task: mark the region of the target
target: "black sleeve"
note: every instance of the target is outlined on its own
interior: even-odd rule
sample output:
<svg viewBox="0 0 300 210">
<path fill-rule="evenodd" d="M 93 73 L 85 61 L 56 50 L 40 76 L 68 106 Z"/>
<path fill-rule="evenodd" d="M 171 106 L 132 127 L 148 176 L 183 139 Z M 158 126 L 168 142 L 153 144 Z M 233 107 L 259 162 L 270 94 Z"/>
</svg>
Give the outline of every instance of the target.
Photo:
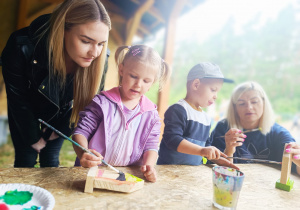
<svg viewBox="0 0 300 210">
<path fill-rule="evenodd" d="M 8 108 L 8 118 L 11 132 L 12 136 L 17 136 L 24 139 L 30 145 L 36 143 L 40 138 L 42 134 L 39 125 L 40 125 L 38 121 L 34 116 L 30 99 L 31 95 L 30 90 L 30 83 L 26 74 L 26 70 L 27 62 L 25 57 L 21 50 L 23 46 L 19 44 L 20 40 L 17 38 L 22 38 L 22 41 L 24 41 L 24 37 L 17 37 L 14 32 L 10 37 L 1 55 L 2 59 L 2 72 L 6 88 Z M 24 32 L 27 29 L 22 29 Z"/>
<path fill-rule="evenodd" d="M 164 120 L 165 126 L 163 136 L 163 140 L 167 147 L 173 150 L 177 151 L 178 146 L 184 138 L 183 136 L 187 123 L 187 115 L 185 110 L 181 105 L 175 104 L 174 104 L 166 111 Z"/>
</svg>

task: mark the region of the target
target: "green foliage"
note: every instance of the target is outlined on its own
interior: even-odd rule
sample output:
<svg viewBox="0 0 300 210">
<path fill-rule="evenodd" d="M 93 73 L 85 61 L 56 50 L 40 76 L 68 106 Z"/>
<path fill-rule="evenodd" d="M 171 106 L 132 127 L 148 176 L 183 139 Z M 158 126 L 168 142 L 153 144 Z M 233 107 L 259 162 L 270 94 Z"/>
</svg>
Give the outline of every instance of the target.
<svg viewBox="0 0 300 210">
<path fill-rule="evenodd" d="M 221 90 L 218 94 L 217 105 L 225 99 L 229 99 L 232 91 L 236 85 L 246 81 L 255 81 L 261 84 L 264 88 L 271 102 L 276 113 L 285 115 L 295 113 L 300 110 L 300 88 L 298 88 L 298 81 L 300 81 L 300 76 L 299 72 L 300 66 L 299 54 L 300 46 L 300 21 L 296 19 L 296 9 L 290 6 L 281 10 L 277 18 L 273 20 L 268 20 L 262 28 L 257 29 L 257 21 L 260 17 L 260 13 L 256 16 L 244 26 L 244 33 L 237 35 L 234 32 L 234 18 L 229 19 L 222 29 L 203 43 L 199 43 L 194 40 L 187 40 L 180 42 L 176 48 L 175 57 L 173 61 L 173 72 L 171 82 L 170 104 L 174 103 L 185 96 L 186 84 L 186 77 L 189 70 L 196 64 L 202 61 L 208 61 L 216 63 L 220 66 L 225 77 L 235 79 L 235 84 L 224 84 Z"/>
<path fill-rule="evenodd" d="M 61 148 L 59 159 L 60 159 L 60 166 L 69 167 L 75 166 L 74 165 L 76 157 L 76 154 L 73 148 L 73 146 L 71 142 L 67 140 L 65 140 L 62 146 L 62 150 Z"/>
</svg>

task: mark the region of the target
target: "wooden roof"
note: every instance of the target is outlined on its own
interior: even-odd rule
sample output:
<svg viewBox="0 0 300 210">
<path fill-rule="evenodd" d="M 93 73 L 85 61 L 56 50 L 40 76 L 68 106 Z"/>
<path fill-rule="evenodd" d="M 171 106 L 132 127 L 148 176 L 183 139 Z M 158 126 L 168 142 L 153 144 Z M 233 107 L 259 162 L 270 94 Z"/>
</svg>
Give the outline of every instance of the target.
<svg viewBox="0 0 300 210">
<path fill-rule="evenodd" d="M 205 0 L 101 0 L 101 1 L 107 10 L 111 18 L 112 24 L 112 30 L 110 34 L 118 44 L 130 44 L 134 35 L 136 35 L 143 39 L 149 35 L 154 33 L 162 27 L 164 27 L 171 13 L 175 6 L 177 1 L 185 1 L 184 5 L 179 15 L 185 13 L 204 1 Z M 18 28 L 24 27 L 30 24 L 30 22 L 40 15 L 47 13 L 51 13 L 56 6 L 64 0 L 39 0 L 39 2 L 44 2 L 45 6 L 37 11 L 31 12 L 29 11 L 32 4 L 32 0 L 21 0 L 19 8 Z"/>
</svg>

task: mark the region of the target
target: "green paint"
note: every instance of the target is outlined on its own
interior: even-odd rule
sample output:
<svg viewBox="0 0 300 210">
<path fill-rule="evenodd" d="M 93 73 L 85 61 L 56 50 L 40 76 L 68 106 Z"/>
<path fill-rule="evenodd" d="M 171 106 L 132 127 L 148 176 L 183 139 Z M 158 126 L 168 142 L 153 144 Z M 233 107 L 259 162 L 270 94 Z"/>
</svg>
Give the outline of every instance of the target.
<svg viewBox="0 0 300 210">
<path fill-rule="evenodd" d="M 35 206 L 31 206 L 31 208 L 24 208 L 21 210 L 37 210 L 41 209 L 41 207 Z"/>
<path fill-rule="evenodd" d="M 6 204 L 11 205 L 22 205 L 26 203 L 32 199 L 33 193 L 32 193 L 28 191 L 19 191 L 15 190 L 13 191 L 8 191 L 2 196 L 0 196 L 0 200 L 3 200 Z"/>
<path fill-rule="evenodd" d="M 143 181 L 143 180 L 133 175 L 126 173 L 125 174 L 126 181 L 137 182 Z"/>
</svg>

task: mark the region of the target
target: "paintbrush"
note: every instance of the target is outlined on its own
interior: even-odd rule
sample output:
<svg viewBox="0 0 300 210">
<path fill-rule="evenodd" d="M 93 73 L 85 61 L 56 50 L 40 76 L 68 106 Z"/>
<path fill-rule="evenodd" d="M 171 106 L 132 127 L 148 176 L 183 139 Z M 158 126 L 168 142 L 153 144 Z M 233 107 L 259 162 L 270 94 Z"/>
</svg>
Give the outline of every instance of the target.
<svg viewBox="0 0 300 210">
<path fill-rule="evenodd" d="M 83 147 L 79 144 L 68 137 L 53 127 L 44 121 L 40 119 L 38 119 L 38 120 L 49 128 L 51 129 L 58 134 L 71 142 L 80 148 L 84 151 L 88 153 L 97 157 L 99 157 L 93 153 L 85 148 Z M 106 162 L 106 161 L 102 159 L 103 160 L 101 160 L 103 164 L 104 164 L 113 170 L 121 175 L 123 175 L 125 174 L 121 171 L 115 168 L 111 165 Z"/>
<path fill-rule="evenodd" d="M 245 160 L 257 162 L 269 163 L 276 164 L 282 164 L 282 162 L 273 161 L 269 160 L 259 159 L 251 159 L 247 158 L 235 157 L 225 157 L 228 158 L 234 159 Z"/>
<path fill-rule="evenodd" d="M 260 132 L 261 128 L 257 128 L 255 129 L 247 130 L 241 133 L 246 133 L 258 131 L 259 130 Z M 218 138 L 223 138 L 226 136 L 218 136 L 220 137 L 215 137 Z"/>
</svg>

